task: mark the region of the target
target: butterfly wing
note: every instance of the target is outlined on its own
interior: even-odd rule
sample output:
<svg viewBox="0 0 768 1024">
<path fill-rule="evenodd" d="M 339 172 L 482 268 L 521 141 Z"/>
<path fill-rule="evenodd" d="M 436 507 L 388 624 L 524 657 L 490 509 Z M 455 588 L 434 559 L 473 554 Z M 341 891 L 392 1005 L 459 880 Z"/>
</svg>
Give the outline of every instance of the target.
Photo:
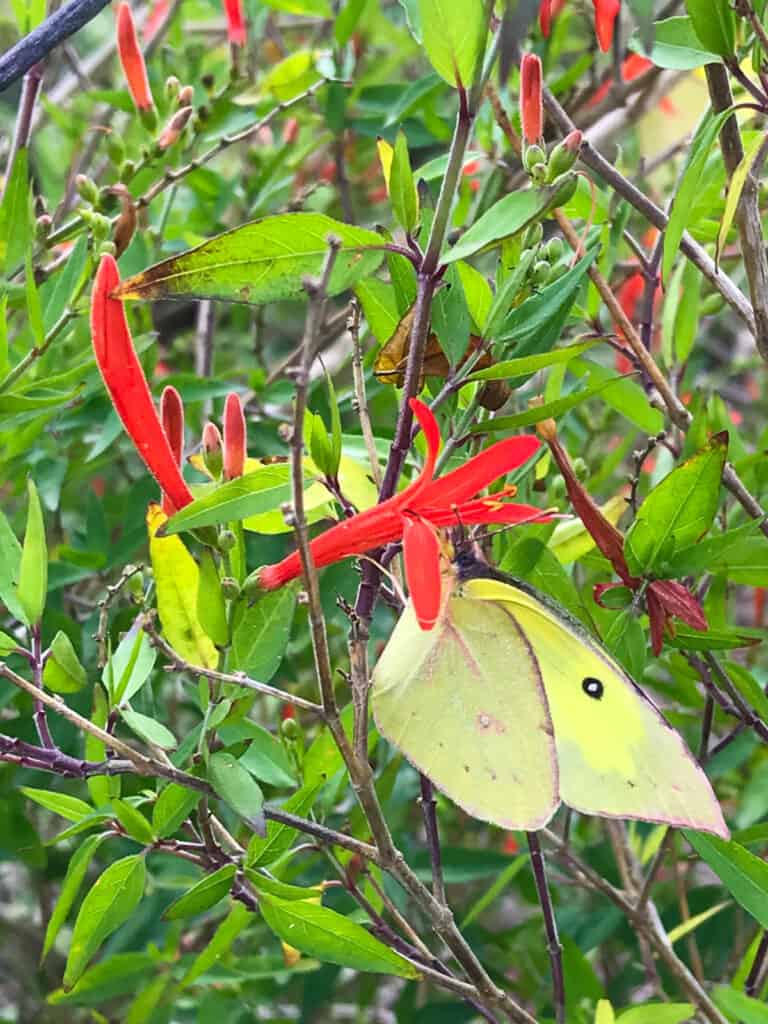
<svg viewBox="0 0 768 1024">
<path fill-rule="evenodd" d="M 377 664 L 373 677 L 372 706 L 377 727 L 435 786 L 471 815 L 507 828 L 535 829 L 547 823 L 558 803 L 556 758 L 549 712 L 535 658 L 519 628 L 500 607 L 453 597 L 448 600 L 433 631 L 420 631 L 409 602 Z"/>
<path fill-rule="evenodd" d="M 526 636 L 538 660 L 554 726 L 560 781 L 559 796 L 567 805 L 586 813 L 647 820 L 709 831 L 727 838 L 729 833 L 709 781 L 678 734 L 618 664 L 600 645 L 579 629 L 579 625 L 524 590 L 496 579 L 472 579 L 463 586 L 464 596 L 504 609 Z"/>
</svg>

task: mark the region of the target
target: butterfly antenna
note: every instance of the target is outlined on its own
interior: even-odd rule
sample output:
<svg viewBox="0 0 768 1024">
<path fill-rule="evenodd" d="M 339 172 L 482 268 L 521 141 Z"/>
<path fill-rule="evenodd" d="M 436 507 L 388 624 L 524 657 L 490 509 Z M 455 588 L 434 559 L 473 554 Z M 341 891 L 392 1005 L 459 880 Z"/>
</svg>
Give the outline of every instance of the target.
<svg viewBox="0 0 768 1024">
<path fill-rule="evenodd" d="M 559 939 L 553 905 L 547 884 L 544 859 L 536 832 L 526 832 L 535 882 L 541 908 L 543 914 L 552 979 L 554 1008 L 557 1024 L 565 1024 L 565 1012 L 566 1008 L 564 978 L 562 956 L 562 948 Z"/>
</svg>

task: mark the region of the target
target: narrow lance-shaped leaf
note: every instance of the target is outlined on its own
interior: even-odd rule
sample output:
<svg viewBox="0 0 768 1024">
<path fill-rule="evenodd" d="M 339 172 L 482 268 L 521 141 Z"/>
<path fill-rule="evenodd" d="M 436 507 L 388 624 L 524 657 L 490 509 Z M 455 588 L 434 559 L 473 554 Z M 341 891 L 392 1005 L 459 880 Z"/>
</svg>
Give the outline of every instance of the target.
<svg viewBox="0 0 768 1024">
<path fill-rule="evenodd" d="M 374 937 L 359 924 L 330 909 L 302 900 L 281 900 L 261 893 L 260 906 L 263 918 L 272 931 L 282 940 L 306 954 L 327 962 L 334 963 L 357 970 L 391 974 L 407 978 L 419 977 L 416 968 Z"/>
<path fill-rule="evenodd" d="M 28 624 L 33 625 L 39 622 L 43 612 L 47 591 L 48 558 L 42 510 L 38 493 L 33 481 L 28 479 L 28 514 L 19 570 L 19 579 L 17 597 L 24 611 Z"/>
<path fill-rule="evenodd" d="M 258 304 L 304 296 L 304 278 L 319 275 L 328 252 L 328 236 L 335 236 L 341 243 L 327 290 L 329 295 L 337 294 L 376 270 L 383 256 L 382 239 L 377 233 L 344 224 L 322 214 L 298 212 L 267 217 L 221 234 L 186 252 L 163 261 L 122 282 L 113 293 L 117 298 L 146 300 L 197 297 Z"/>
<path fill-rule="evenodd" d="M 398 222 L 407 232 L 411 232 L 418 221 L 419 207 L 418 196 L 411 167 L 406 137 L 402 129 L 397 136 L 389 176 L 389 189 L 393 212 Z"/>
<path fill-rule="evenodd" d="M 110 865 L 89 890 L 80 908 L 74 927 L 63 981 L 65 989 L 72 987 L 82 974 L 88 963 L 106 939 L 130 917 L 143 896 L 147 869 L 142 855 L 124 857 Z"/>
<path fill-rule="evenodd" d="M 724 212 L 717 238 L 716 249 L 716 261 L 718 262 L 739 204 L 740 199 L 753 165 L 765 141 L 764 137 L 758 134 L 751 142 L 734 172 L 729 183 Z"/>
<path fill-rule="evenodd" d="M 740 905 L 764 928 L 768 928 L 768 864 L 735 841 L 727 841 L 716 836 L 685 830 L 684 835 L 694 849 L 716 874 Z"/>
</svg>

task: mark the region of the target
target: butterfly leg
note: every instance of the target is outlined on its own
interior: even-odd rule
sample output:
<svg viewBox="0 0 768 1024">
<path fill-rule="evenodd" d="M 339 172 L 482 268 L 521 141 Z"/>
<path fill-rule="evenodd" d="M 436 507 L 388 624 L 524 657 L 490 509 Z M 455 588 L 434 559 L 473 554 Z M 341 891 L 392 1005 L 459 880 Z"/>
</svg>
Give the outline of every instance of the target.
<svg viewBox="0 0 768 1024">
<path fill-rule="evenodd" d="M 553 1000 L 557 1024 L 565 1024 L 565 990 L 562 957 L 562 947 L 559 940 L 554 910 L 547 883 L 544 860 L 538 836 L 535 832 L 527 832 L 526 837 L 530 853 L 535 882 L 544 920 L 553 986 Z"/>
</svg>

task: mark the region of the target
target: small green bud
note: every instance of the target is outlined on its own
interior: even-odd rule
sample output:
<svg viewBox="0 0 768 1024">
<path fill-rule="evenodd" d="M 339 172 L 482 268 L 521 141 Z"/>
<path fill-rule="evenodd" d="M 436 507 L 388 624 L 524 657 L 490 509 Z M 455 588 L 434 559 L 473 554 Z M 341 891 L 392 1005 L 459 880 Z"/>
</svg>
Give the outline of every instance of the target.
<svg viewBox="0 0 768 1024">
<path fill-rule="evenodd" d="M 221 581 L 221 590 L 225 600 L 232 601 L 238 600 L 241 594 L 241 588 L 237 580 L 231 577 L 224 577 Z"/>
<path fill-rule="evenodd" d="M 301 738 L 302 734 L 302 730 L 294 718 L 286 718 L 281 723 L 280 729 L 284 738 L 290 741 L 295 741 Z"/>
<path fill-rule="evenodd" d="M 565 249 L 563 240 L 559 237 L 553 237 L 547 244 L 545 251 L 546 258 L 550 263 L 554 263 L 561 259 L 564 254 Z"/>
<path fill-rule="evenodd" d="M 97 247 L 97 256 L 100 257 L 105 255 L 109 255 L 113 257 L 117 257 L 117 246 L 111 241 L 102 241 Z"/>
<path fill-rule="evenodd" d="M 242 586 L 242 592 L 250 604 L 259 598 L 264 593 L 264 589 L 261 584 L 260 579 L 260 569 L 256 569 L 247 576 Z"/>
<path fill-rule="evenodd" d="M 135 162 L 132 160 L 125 160 L 120 166 L 118 174 L 120 181 L 127 181 L 131 179 L 135 172 Z"/>
<path fill-rule="evenodd" d="M 565 498 L 566 488 L 565 482 L 562 477 L 558 476 L 553 479 L 550 489 L 550 493 L 553 501 L 559 501 Z"/>
<path fill-rule="evenodd" d="M 542 243 L 543 237 L 543 226 L 541 222 L 537 222 L 528 229 L 525 235 L 523 246 L 524 249 L 533 249 L 537 247 Z"/>
<path fill-rule="evenodd" d="M 578 159 L 582 138 L 582 133 L 575 129 L 563 140 L 555 146 L 549 156 L 547 181 L 553 181 L 560 175 L 570 170 Z"/>
<path fill-rule="evenodd" d="M 549 282 L 551 274 L 551 268 L 549 263 L 545 260 L 539 260 L 534 265 L 531 275 L 532 280 L 535 285 L 544 286 Z"/>
<path fill-rule="evenodd" d="M 537 184 L 544 184 L 547 179 L 547 165 L 542 162 L 533 165 L 530 171 L 532 181 Z"/>
<path fill-rule="evenodd" d="M 75 180 L 75 184 L 77 192 L 83 199 L 94 207 L 98 206 L 99 198 L 99 191 L 97 186 L 93 180 L 86 175 L 82 174 L 78 174 Z"/>
<path fill-rule="evenodd" d="M 167 101 L 172 105 L 177 98 L 181 85 L 179 80 L 176 76 L 172 75 L 166 79 L 164 90 Z"/>
<path fill-rule="evenodd" d="M 237 539 L 234 533 L 230 530 L 225 529 L 220 532 L 218 539 L 218 544 L 219 550 L 226 553 L 234 548 L 237 544 Z"/>
<path fill-rule="evenodd" d="M 699 311 L 701 315 L 713 315 L 721 312 L 725 305 L 725 300 L 720 293 L 716 292 L 703 299 L 699 307 Z"/>
<path fill-rule="evenodd" d="M 524 152 L 523 157 L 523 163 L 525 168 L 529 173 L 533 173 L 533 168 L 539 164 L 545 164 L 546 160 L 546 155 L 543 149 L 539 146 L 534 144 L 527 147 Z"/>
<path fill-rule="evenodd" d="M 35 237 L 37 242 L 44 243 L 50 233 L 52 225 L 52 217 L 47 214 L 43 214 L 38 217 L 35 223 Z"/>
<path fill-rule="evenodd" d="M 578 480 L 582 483 L 586 482 L 589 478 L 589 470 L 587 464 L 584 459 L 580 457 L 576 457 L 573 461 L 573 470 Z"/>
<path fill-rule="evenodd" d="M 144 581 L 142 572 L 138 571 L 128 578 L 128 590 L 133 600 L 137 603 L 142 603 L 144 598 Z M 126 567 L 126 571 L 130 568 L 131 567 Z"/>
</svg>

